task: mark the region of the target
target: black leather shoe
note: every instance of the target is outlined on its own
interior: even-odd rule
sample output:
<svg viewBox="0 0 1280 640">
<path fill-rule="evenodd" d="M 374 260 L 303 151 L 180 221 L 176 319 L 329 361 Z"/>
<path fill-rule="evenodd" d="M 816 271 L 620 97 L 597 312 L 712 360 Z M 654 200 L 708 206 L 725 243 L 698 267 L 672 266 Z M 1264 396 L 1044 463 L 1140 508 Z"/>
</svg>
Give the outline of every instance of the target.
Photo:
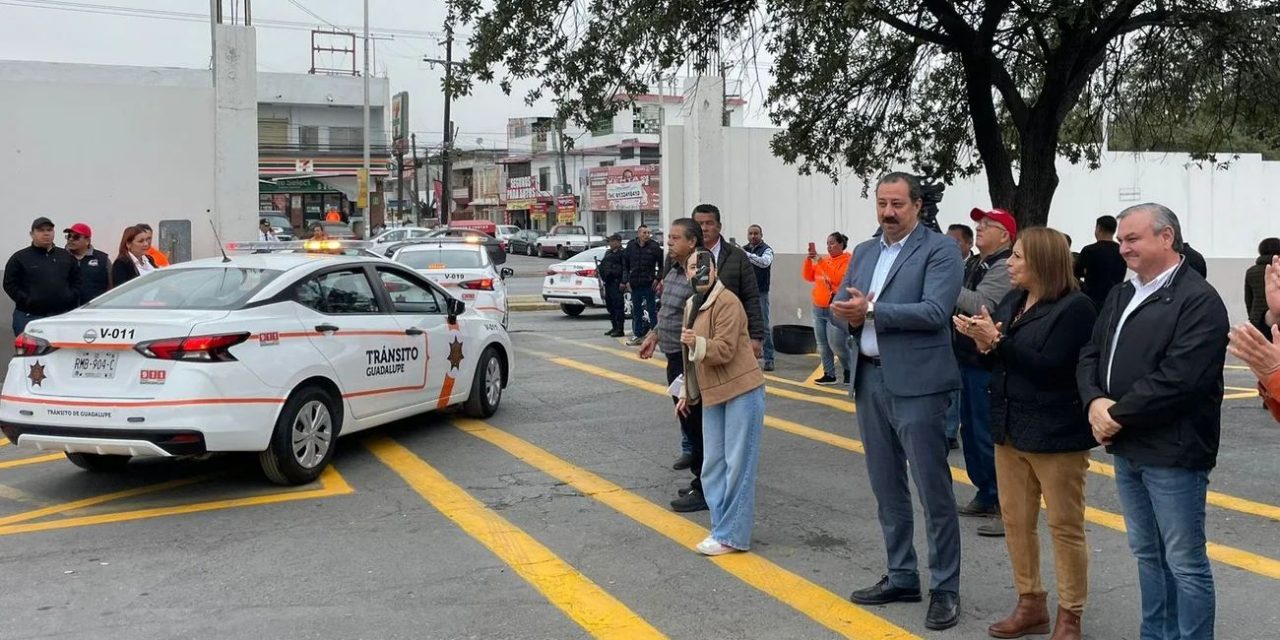
<svg viewBox="0 0 1280 640">
<path fill-rule="evenodd" d="M 692 462 L 692 457 L 688 454 L 683 454 L 676 459 L 672 466 L 673 470 L 681 470 L 690 469 Z"/>
<path fill-rule="evenodd" d="M 690 486 L 691 487 L 685 487 L 678 489 L 677 494 L 679 497 L 683 497 L 694 491 L 694 488 Z"/>
<path fill-rule="evenodd" d="M 980 502 L 975 498 L 967 504 L 957 508 L 958 515 L 972 517 L 998 517 L 1000 513 L 999 505 L 986 505 Z"/>
<path fill-rule="evenodd" d="M 923 599 L 919 588 L 909 589 L 892 586 L 886 574 L 875 586 L 854 591 L 850 596 L 850 601 L 856 604 L 865 605 L 879 605 L 897 602 L 919 602 Z"/>
<path fill-rule="evenodd" d="M 933 630 L 945 630 L 957 625 L 960 617 L 959 598 L 957 594 L 949 592 L 931 592 L 930 601 L 926 619 L 926 628 Z"/>
<path fill-rule="evenodd" d="M 683 496 L 671 501 L 671 507 L 674 511 L 684 513 L 694 512 L 706 510 L 709 508 L 702 494 L 699 490 L 694 489 Z"/>
</svg>

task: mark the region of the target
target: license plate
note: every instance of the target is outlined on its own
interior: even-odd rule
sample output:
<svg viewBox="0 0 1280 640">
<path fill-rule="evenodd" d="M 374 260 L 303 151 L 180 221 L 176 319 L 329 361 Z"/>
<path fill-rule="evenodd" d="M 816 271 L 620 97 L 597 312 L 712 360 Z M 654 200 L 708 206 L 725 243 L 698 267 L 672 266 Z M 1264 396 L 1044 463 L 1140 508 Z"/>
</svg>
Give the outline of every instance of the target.
<svg viewBox="0 0 1280 640">
<path fill-rule="evenodd" d="M 114 352 L 81 351 L 76 355 L 73 371 L 73 378 L 114 379 L 119 354 Z"/>
<path fill-rule="evenodd" d="M 567 282 L 570 280 L 570 276 L 566 274 L 563 274 L 558 277 L 558 281 L 562 283 Z"/>
</svg>

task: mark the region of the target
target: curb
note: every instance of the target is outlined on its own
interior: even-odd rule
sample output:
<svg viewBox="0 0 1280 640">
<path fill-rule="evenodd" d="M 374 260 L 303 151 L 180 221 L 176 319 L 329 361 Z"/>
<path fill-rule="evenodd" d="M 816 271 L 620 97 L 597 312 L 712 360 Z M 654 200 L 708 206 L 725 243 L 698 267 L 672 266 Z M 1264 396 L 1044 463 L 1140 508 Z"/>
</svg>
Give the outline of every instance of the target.
<svg viewBox="0 0 1280 640">
<path fill-rule="evenodd" d="M 544 303 L 524 303 L 508 304 L 508 311 L 513 312 L 540 311 L 557 310 L 561 309 L 559 304 Z"/>
</svg>

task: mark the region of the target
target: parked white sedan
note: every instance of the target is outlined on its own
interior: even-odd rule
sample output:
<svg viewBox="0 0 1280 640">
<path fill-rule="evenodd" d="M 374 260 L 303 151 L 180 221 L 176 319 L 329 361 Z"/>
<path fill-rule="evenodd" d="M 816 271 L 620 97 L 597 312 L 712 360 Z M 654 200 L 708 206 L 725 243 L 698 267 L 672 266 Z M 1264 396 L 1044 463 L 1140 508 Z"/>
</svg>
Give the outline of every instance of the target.
<svg viewBox="0 0 1280 640">
<path fill-rule="evenodd" d="M 578 316 L 587 308 L 605 308 L 602 285 L 597 276 L 598 261 L 604 257 L 609 247 L 597 247 L 578 254 L 566 261 L 554 264 L 547 269 L 541 296 L 545 301 L 559 304 L 563 313 L 570 316 Z M 624 293 L 624 307 L 627 318 L 631 315 L 631 293 Z"/>
<path fill-rule="evenodd" d="M 514 272 L 509 268 L 496 266 L 484 244 L 461 238 L 439 238 L 403 246 L 395 250 L 391 259 L 416 270 L 443 288 L 453 296 L 463 301 L 478 314 L 501 324 L 504 328 L 508 326 L 509 312 L 506 279 Z"/>
<path fill-rule="evenodd" d="M 466 305 L 409 268 L 381 259 L 288 252 L 251 254 L 183 263 L 136 278 L 68 314 L 31 322 L 19 337 L 0 392 L 0 430 L 17 446 L 65 452 L 72 463 L 90 470 L 118 470 L 134 457 L 176 457 L 218 452 L 255 452 L 268 479 L 280 484 L 301 484 L 317 479 L 333 455 L 336 438 L 430 410 L 462 404 L 471 416 L 494 414 L 510 376 L 514 353 L 507 333 L 497 323 L 464 311 Z"/>
</svg>

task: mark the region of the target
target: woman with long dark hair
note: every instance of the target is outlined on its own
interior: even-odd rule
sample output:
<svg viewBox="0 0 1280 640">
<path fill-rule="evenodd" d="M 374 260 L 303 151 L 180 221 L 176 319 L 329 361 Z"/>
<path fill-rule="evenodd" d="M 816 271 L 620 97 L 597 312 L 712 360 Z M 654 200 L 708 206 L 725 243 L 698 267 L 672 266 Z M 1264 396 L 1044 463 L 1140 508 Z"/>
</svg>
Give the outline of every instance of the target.
<svg viewBox="0 0 1280 640">
<path fill-rule="evenodd" d="M 123 233 L 116 258 L 111 267 L 111 278 L 113 286 L 118 286 L 138 277 L 154 271 L 158 268 L 154 260 L 149 254 L 152 236 L 150 231 L 140 226 L 135 226 L 126 227 Z"/>
</svg>

